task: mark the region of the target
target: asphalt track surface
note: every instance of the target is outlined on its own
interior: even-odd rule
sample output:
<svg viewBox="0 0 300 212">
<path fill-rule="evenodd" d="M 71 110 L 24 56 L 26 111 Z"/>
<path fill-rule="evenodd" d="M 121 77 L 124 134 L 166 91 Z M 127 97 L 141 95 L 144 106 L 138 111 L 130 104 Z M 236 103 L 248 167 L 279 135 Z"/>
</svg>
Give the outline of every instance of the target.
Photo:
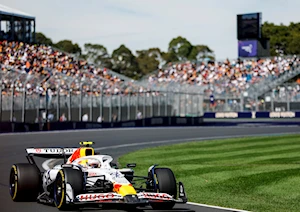
<svg viewBox="0 0 300 212">
<path fill-rule="evenodd" d="M 17 211 L 26 212 L 50 212 L 59 211 L 54 207 L 48 206 L 36 203 L 16 203 L 12 201 L 9 194 L 8 181 L 11 165 L 15 163 L 26 162 L 25 147 L 39 147 L 64 146 L 69 147 L 78 146 L 78 142 L 83 140 L 94 141 L 96 149 L 102 154 L 108 154 L 116 158 L 126 153 L 147 147 L 186 142 L 198 140 L 206 140 L 230 137 L 242 137 L 258 135 L 268 135 L 291 134 L 300 133 L 300 126 L 269 127 L 263 126 L 251 127 L 201 127 L 171 128 L 141 128 L 94 130 L 84 131 L 73 131 L 17 134 L 0 134 L 0 212 L 13 212 Z M 181 212 L 195 211 L 204 212 L 237 211 L 233 209 L 224 209 L 199 206 L 188 204 L 181 205 L 177 204 L 172 211 Z M 144 208 L 139 211 L 151 211 L 150 208 Z M 117 210 L 100 210 L 113 212 Z M 96 211 L 94 210 L 82 210 L 85 211 Z M 41 163 L 44 161 L 37 161 Z"/>
</svg>

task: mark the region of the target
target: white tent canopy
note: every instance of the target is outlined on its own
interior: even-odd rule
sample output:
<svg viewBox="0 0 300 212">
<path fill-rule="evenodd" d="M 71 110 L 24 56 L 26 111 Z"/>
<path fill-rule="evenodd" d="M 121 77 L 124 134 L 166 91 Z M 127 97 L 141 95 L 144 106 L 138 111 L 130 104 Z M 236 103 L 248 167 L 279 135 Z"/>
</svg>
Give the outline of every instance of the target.
<svg viewBox="0 0 300 212">
<path fill-rule="evenodd" d="M 20 11 L 16 9 L 11 8 L 0 4 L 0 16 L 1 14 L 14 16 L 24 18 L 31 19 L 35 19 L 35 17 L 27 13 Z"/>
</svg>

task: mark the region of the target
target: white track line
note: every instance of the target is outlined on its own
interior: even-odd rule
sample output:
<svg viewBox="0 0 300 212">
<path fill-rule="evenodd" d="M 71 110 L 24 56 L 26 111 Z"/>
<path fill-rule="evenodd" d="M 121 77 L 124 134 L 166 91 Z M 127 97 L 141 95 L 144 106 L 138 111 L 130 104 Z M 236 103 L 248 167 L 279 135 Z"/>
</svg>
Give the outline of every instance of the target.
<svg viewBox="0 0 300 212">
<path fill-rule="evenodd" d="M 215 136 L 207 137 L 203 138 L 203 137 L 184 139 L 176 139 L 168 140 L 154 141 L 138 143 L 125 144 L 119 145 L 110 146 L 104 147 L 94 148 L 96 151 L 101 150 L 115 149 L 120 148 L 129 147 L 140 146 L 144 146 L 152 144 L 159 144 L 168 143 L 179 142 L 198 141 L 211 140 L 218 139 L 237 138 L 247 137 L 264 136 L 273 136 L 291 134 L 300 134 L 300 132 L 295 132 L 293 133 L 287 133 L 269 134 L 265 134 L 245 135 L 225 136 Z M 49 164 L 58 159 L 49 159 L 45 161 L 44 161 L 42 165 L 42 166 L 45 170 L 49 169 Z"/>
<path fill-rule="evenodd" d="M 250 211 L 236 209 L 228 208 L 227 208 L 216 206 L 209 205 L 196 203 L 192 202 L 187 202 L 187 204 L 199 206 L 211 208 L 217 209 L 226 210 L 233 212 L 248 212 Z"/>
<path fill-rule="evenodd" d="M 126 144 L 118 145 L 103 147 L 95 148 L 95 150 L 101 150 L 114 149 L 128 147 L 138 146 L 142 146 L 152 144 L 157 144 L 170 143 L 177 142 L 198 141 L 219 139 L 236 138 L 250 137 L 265 136 L 274 136 L 283 135 L 300 134 L 300 132 L 290 132 L 286 133 L 268 134 L 258 134 L 242 135 L 224 136 L 216 136 L 195 138 L 183 139 L 161 140 L 163 141 L 152 141 L 148 142 L 136 143 Z"/>
</svg>

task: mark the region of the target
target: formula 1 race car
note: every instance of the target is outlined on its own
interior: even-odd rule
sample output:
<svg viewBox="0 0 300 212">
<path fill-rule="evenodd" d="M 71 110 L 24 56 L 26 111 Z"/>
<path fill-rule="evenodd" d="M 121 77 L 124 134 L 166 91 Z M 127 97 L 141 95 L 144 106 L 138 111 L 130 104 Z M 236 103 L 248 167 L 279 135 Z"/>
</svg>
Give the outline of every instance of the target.
<svg viewBox="0 0 300 212">
<path fill-rule="evenodd" d="M 135 176 L 133 168 L 137 164 L 127 164 L 127 168 L 118 168 L 116 164 L 112 163 L 113 157 L 106 155 L 97 155 L 91 146 L 94 142 L 80 142 L 80 148 L 27 148 L 27 159 L 29 163 L 14 164 L 11 169 L 9 183 L 10 181 L 10 194 L 13 201 L 36 201 L 40 203 L 55 205 L 60 210 L 66 210 L 75 208 L 94 207 L 103 207 L 107 206 L 117 208 L 132 210 L 137 207 L 150 205 L 154 209 L 172 209 L 176 203 L 186 203 L 187 199 L 183 184 L 180 181 L 177 186 L 175 177 L 172 171 L 168 168 L 158 168 L 155 164 L 148 169 L 148 176 Z M 42 172 L 38 167 L 34 159 L 34 156 L 46 158 L 63 158 L 64 162 L 51 168 Z"/>
</svg>

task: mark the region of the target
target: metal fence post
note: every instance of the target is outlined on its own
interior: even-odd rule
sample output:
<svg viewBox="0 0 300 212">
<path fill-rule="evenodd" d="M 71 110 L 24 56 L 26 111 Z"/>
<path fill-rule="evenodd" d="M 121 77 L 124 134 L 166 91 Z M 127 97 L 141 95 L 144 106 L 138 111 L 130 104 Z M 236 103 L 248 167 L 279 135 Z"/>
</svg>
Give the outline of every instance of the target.
<svg viewBox="0 0 300 212">
<path fill-rule="evenodd" d="M 153 117 L 153 94 L 150 90 L 150 97 L 151 101 L 150 108 L 150 117 Z"/>
<path fill-rule="evenodd" d="M 157 102 L 158 107 L 157 105 L 158 109 L 158 116 L 162 115 L 161 114 L 161 110 L 160 112 L 161 108 L 161 96 L 159 92 Z"/>
<path fill-rule="evenodd" d="M 200 112 L 200 96 L 199 95 L 201 94 L 197 94 L 197 107 L 196 105 L 197 109 L 197 116 L 199 117 L 201 115 Z"/>
<path fill-rule="evenodd" d="M 272 113 L 274 110 L 274 100 L 273 95 L 274 95 L 272 91 L 271 98 L 271 109 Z"/>
<path fill-rule="evenodd" d="M 112 94 L 113 96 L 114 86 L 112 90 L 111 89 L 110 97 L 109 112 L 109 121 L 111 124 L 112 120 Z"/>
<path fill-rule="evenodd" d="M 94 97 L 93 96 L 94 82 L 90 85 L 90 91 L 91 95 L 90 96 L 90 121 L 93 121 L 93 101 Z M 96 120 L 97 122 L 97 117 Z"/>
<path fill-rule="evenodd" d="M 82 82 L 80 82 L 80 94 L 79 109 L 79 121 L 82 121 L 82 89 L 83 85 L 82 87 Z"/>
<path fill-rule="evenodd" d="M 143 95 L 144 93 L 143 98 L 144 98 L 143 101 L 143 118 L 146 118 L 146 93 L 144 90 L 144 92 Z"/>
<path fill-rule="evenodd" d="M 136 105 L 135 118 L 136 120 L 136 115 L 138 114 L 139 108 L 138 109 L 139 103 L 139 92 L 137 92 L 136 101 Z"/>
<path fill-rule="evenodd" d="M 167 97 L 169 97 L 168 93 L 170 92 L 167 90 L 165 98 L 165 116 L 168 116 L 168 104 L 169 98 Z"/>
<path fill-rule="evenodd" d="M 100 115 L 102 119 L 103 120 L 104 120 L 103 113 L 103 97 L 104 93 L 103 95 L 103 89 L 104 85 L 102 85 L 101 88 L 100 105 Z"/>
<path fill-rule="evenodd" d="M 0 78 L 0 123 L 2 120 L 2 81 Z"/>
<path fill-rule="evenodd" d="M 38 93 L 37 96 L 37 101 L 36 102 L 37 106 L 36 110 L 37 108 L 36 114 L 36 116 L 39 122 L 40 118 L 39 120 L 40 116 L 40 113 L 39 115 L 40 109 L 40 93 Z"/>
<path fill-rule="evenodd" d="M 230 111 L 228 105 L 228 97 L 226 92 L 225 97 L 225 110 L 223 111 Z"/>
<path fill-rule="evenodd" d="M 130 120 L 130 105 L 131 107 L 130 102 L 131 98 L 130 100 L 131 94 L 132 93 L 128 93 L 127 100 L 127 120 Z"/>
<path fill-rule="evenodd" d="M 12 91 L 11 92 L 11 103 L 10 118 L 11 123 L 13 120 L 14 106 L 14 82 L 13 80 L 11 87 Z"/>
<path fill-rule="evenodd" d="M 61 119 L 60 118 L 60 87 L 56 90 L 58 90 L 57 93 L 57 120 Z"/>
<path fill-rule="evenodd" d="M 118 96 L 118 121 L 122 121 L 121 115 L 122 115 L 121 109 L 122 111 L 122 98 L 120 93 Z"/>
<path fill-rule="evenodd" d="M 187 99 L 188 95 L 185 90 L 184 99 L 184 117 L 186 117 L 187 111 Z"/>
<path fill-rule="evenodd" d="M 178 97 L 178 115 L 176 116 L 181 116 L 181 95 L 180 90 L 179 88 L 179 93 L 177 93 Z"/>
<path fill-rule="evenodd" d="M 93 93 L 91 88 L 90 101 L 90 121 L 93 121 Z M 93 87 L 92 85 L 91 87 Z"/>
<path fill-rule="evenodd" d="M 241 92 L 240 97 L 240 108 L 242 113 L 244 110 L 244 106 L 243 108 L 244 103 L 243 92 Z"/>
<path fill-rule="evenodd" d="M 71 121 L 72 119 L 71 109 L 72 107 L 72 90 L 69 86 L 69 100 L 68 115 L 68 120 Z"/>
<path fill-rule="evenodd" d="M 258 104 L 258 97 L 256 92 L 255 97 L 255 106 L 256 104 L 255 110 L 258 111 L 259 111 Z"/>
<path fill-rule="evenodd" d="M 286 90 L 287 96 L 286 94 L 287 106 L 287 111 L 290 111 L 290 92 L 289 94 L 288 89 L 286 86 Z"/>
<path fill-rule="evenodd" d="M 22 119 L 21 119 L 23 123 L 25 122 L 25 118 L 26 108 L 25 109 L 26 105 L 26 84 L 27 82 L 24 83 L 24 88 L 22 98 Z"/>
</svg>

